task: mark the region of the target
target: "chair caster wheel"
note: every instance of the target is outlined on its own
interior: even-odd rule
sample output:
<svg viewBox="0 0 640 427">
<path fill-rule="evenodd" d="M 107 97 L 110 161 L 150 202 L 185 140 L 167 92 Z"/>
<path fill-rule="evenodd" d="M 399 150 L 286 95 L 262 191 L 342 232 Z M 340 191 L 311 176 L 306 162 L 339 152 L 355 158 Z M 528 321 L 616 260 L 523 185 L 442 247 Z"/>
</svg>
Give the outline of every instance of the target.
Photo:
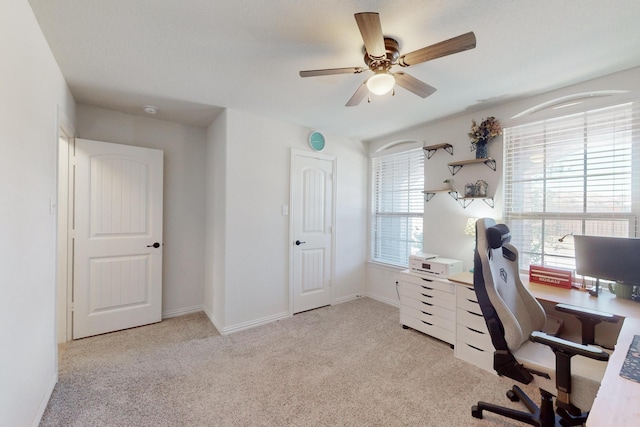
<svg viewBox="0 0 640 427">
<path fill-rule="evenodd" d="M 506 393 L 507 398 L 511 401 L 514 402 L 516 402 L 520 400 L 518 396 L 511 390 L 508 390 Z"/>
<path fill-rule="evenodd" d="M 481 419 L 483 418 L 482 413 L 481 409 L 480 411 L 477 405 L 474 405 L 472 408 L 472 415 L 474 418 Z"/>
</svg>

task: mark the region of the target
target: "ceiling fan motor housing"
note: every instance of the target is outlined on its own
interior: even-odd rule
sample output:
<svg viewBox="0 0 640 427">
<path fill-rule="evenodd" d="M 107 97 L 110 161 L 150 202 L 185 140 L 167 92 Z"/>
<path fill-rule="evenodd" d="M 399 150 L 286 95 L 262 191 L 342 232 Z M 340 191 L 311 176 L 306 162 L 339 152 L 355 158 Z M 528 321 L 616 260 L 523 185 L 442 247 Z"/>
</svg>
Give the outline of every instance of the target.
<svg viewBox="0 0 640 427">
<path fill-rule="evenodd" d="M 363 47 L 364 57 L 364 61 L 368 68 L 375 72 L 378 71 L 388 71 L 396 62 L 399 56 L 399 44 L 397 40 L 389 37 L 384 38 L 386 54 L 386 58 L 382 59 L 378 59 L 370 57 L 365 47 Z"/>
</svg>

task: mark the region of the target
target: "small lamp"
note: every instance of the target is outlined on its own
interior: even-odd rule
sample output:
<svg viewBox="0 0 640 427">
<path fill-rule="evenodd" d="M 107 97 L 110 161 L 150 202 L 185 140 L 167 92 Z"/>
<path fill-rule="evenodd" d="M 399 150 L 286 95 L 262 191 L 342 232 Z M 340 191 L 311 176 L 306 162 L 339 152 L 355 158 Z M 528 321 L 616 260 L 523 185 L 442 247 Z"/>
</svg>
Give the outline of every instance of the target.
<svg viewBox="0 0 640 427">
<path fill-rule="evenodd" d="M 376 95 L 383 95 L 387 93 L 392 90 L 395 84 L 395 78 L 387 71 L 383 71 L 379 72 L 376 72 L 376 74 L 368 79 L 366 83 L 368 90 L 372 93 Z"/>
<path fill-rule="evenodd" d="M 475 237 L 476 233 L 476 229 L 475 227 L 477 219 L 478 218 L 468 218 L 465 227 L 465 235 L 473 237 Z"/>
<path fill-rule="evenodd" d="M 477 218 L 467 218 L 467 221 L 465 227 L 465 235 L 472 237 L 476 237 L 476 224 Z M 473 267 L 468 271 L 472 272 L 475 271 Z M 474 245 L 473 251 L 475 251 L 475 247 Z"/>
</svg>

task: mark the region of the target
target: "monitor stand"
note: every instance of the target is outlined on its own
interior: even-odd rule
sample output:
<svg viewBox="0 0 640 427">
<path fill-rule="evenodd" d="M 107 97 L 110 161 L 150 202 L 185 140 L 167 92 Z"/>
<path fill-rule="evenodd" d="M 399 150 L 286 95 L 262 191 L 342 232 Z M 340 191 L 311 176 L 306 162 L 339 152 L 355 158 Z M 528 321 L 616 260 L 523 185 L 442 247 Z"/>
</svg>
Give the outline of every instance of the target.
<svg viewBox="0 0 640 427">
<path fill-rule="evenodd" d="M 593 289 L 589 290 L 589 293 L 591 296 L 598 297 L 599 291 L 599 280 L 597 277 L 596 280 L 595 289 Z"/>
</svg>

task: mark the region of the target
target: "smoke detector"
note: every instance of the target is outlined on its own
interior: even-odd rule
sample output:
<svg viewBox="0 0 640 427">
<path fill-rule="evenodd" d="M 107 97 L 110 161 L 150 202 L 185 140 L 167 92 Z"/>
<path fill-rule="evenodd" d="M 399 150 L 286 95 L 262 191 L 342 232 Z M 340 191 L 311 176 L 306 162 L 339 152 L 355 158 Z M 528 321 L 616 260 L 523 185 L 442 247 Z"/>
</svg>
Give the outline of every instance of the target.
<svg viewBox="0 0 640 427">
<path fill-rule="evenodd" d="M 147 114 L 154 115 L 156 114 L 158 110 L 157 107 L 150 105 L 146 105 L 142 107 L 144 108 L 143 109 Z"/>
</svg>

